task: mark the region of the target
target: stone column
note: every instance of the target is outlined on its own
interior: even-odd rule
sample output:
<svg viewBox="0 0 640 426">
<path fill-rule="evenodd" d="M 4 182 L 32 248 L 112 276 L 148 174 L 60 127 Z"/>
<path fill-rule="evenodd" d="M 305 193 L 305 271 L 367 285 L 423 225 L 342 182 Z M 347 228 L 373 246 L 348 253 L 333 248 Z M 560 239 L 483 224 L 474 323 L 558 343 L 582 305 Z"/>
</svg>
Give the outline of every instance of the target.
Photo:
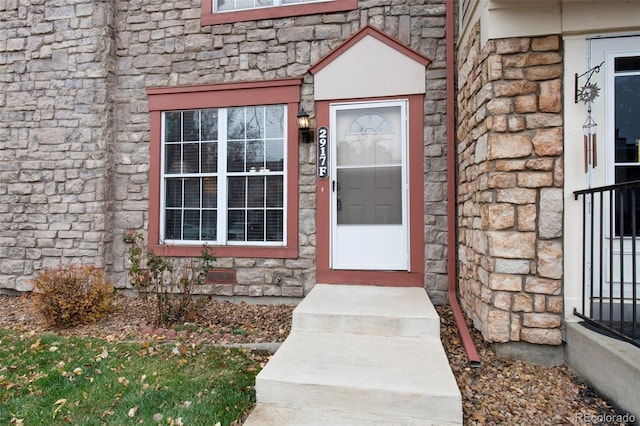
<svg viewBox="0 0 640 426">
<path fill-rule="evenodd" d="M 478 24 L 463 51 L 458 71 L 459 92 L 458 143 L 459 185 L 458 202 L 460 295 L 463 307 L 489 342 L 521 341 L 547 345 L 560 345 L 562 341 L 562 277 L 563 153 L 561 97 L 562 91 L 562 56 L 559 36 L 490 40 L 481 47 Z"/>
</svg>

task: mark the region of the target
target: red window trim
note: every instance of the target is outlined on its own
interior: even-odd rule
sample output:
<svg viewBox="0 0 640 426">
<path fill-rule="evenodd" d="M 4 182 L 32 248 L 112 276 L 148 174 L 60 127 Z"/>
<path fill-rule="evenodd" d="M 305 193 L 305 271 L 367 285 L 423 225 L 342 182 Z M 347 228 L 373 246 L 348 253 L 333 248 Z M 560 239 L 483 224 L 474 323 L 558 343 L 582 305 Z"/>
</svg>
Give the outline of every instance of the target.
<svg viewBox="0 0 640 426">
<path fill-rule="evenodd" d="M 201 26 L 230 23 L 279 18 L 319 14 L 336 12 L 349 11 L 357 9 L 357 0 L 338 0 L 310 3 L 243 10 L 230 12 L 213 13 L 213 0 L 203 0 L 202 5 Z"/>
<path fill-rule="evenodd" d="M 161 244 L 159 239 L 161 206 L 160 202 L 161 172 L 161 117 L 163 111 L 172 110 L 276 104 L 287 104 L 287 149 L 287 240 L 285 246 L 211 246 L 213 256 L 221 257 L 294 258 L 298 258 L 298 133 L 296 121 L 299 106 L 301 79 L 289 79 L 283 80 L 207 85 L 147 88 L 150 114 L 150 157 L 149 180 L 149 227 L 148 234 L 149 248 L 161 255 L 195 257 L 199 257 L 202 245 L 175 245 Z"/>
</svg>

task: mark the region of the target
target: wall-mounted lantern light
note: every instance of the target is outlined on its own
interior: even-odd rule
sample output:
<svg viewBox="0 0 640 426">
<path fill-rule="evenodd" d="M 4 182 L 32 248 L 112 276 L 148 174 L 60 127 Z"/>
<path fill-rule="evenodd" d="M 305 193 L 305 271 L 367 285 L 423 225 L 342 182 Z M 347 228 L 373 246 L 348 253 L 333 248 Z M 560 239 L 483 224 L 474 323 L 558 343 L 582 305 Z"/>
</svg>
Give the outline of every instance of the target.
<svg viewBox="0 0 640 426">
<path fill-rule="evenodd" d="M 312 141 L 312 131 L 310 125 L 309 115 L 301 108 L 299 113 L 297 116 L 297 126 L 299 130 L 299 133 L 304 143 L 308 143 Z"/>
</svg>

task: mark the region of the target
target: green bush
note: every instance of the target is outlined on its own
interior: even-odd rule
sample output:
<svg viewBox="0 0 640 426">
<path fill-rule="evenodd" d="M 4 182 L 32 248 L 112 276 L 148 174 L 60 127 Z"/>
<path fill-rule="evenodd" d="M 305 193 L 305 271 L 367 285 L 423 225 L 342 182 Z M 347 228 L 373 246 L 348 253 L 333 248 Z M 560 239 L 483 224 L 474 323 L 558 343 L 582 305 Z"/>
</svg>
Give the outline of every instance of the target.
<svg viewBox="0 0 640 426">
<path fill-rule="evenodd" d="M 113 293 L 113 286 L 108 282 L 103 269 L 90 265 L 71 265 L 46 269 L 37 275 L 32 282 L 35 288 L 35 308 L 44 318 L 49 325 L 59 327 L 68 327 L 96 322 L 104 317 L 110 312 Z"/>
</svg>

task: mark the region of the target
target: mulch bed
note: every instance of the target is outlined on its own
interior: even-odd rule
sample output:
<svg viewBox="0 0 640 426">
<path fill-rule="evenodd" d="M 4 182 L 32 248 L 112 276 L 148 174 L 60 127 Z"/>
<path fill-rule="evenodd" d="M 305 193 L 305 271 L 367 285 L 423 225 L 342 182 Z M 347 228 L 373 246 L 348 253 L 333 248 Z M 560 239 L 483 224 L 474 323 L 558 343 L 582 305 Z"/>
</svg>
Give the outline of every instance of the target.
<svg viewBox="0 0 640 426">
<path fill-rule="evenodd" d="M 452 313 L 447 306 L 436 307 L 441 317 L 441 337 L 462 396 L 465 425 L 584 425 L 588 424 L 615 425 L 625 424 L 615 422 L 617 413 L 611 406 L 564 366 L 552 367 L 535 366 L 519 361 L 498 358 L 492 348 L 469 323 L 471 333 L 482 361 L 481 368 L 470 368 Z M 201 315 L 190 322 L 169 328 L 158 327 L 153 325 L 154 301 L 118 295 L 114 301 L 114 310 L 106 319 L 94 324 L 62 329 L 50 329 L 33 309 L 31 297 L 0 295 L 0 328 L 9 327 L 25 332 L 51 332 L 66 336 L 97 337 L 113 340 L 173 339 L 199 343 L 227 344 L 282 342 L 290 332 L 293 305 L 260 305 L 203 299 Z"/>
</svg>

